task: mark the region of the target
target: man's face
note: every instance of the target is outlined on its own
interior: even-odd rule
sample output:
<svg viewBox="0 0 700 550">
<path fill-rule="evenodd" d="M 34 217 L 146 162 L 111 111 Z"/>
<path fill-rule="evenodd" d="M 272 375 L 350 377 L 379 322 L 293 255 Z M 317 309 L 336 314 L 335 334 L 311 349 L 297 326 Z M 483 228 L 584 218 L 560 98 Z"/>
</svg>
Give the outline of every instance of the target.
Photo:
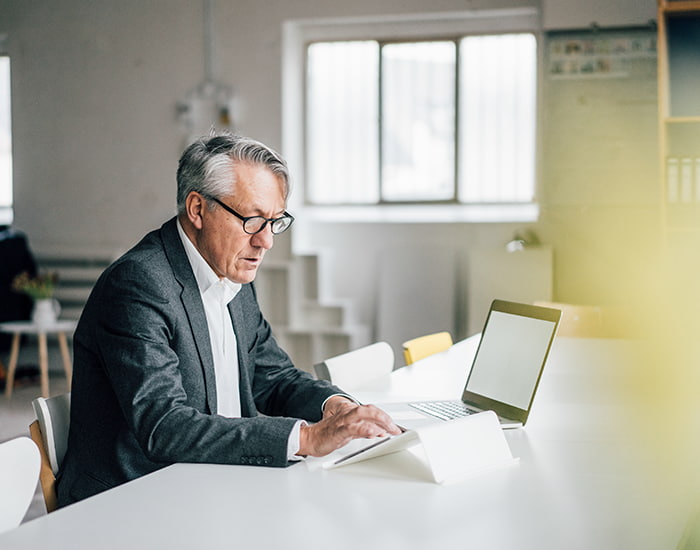
<svg viewBox="0 0 700 550">
<path fill-rule="evenodd" d="M 195 245 L 203 257 L 218 276 L 243 284 L 253 281 L 266 251 L 273 247 L 273 236 L 269 222 L 260 233 L 251 235 L 244 232 L 243 221 L 219 206 L 210 211 L 205 205 L 200 210 L 200 221 L 195 240 Z M 249 164 L 236 164 L 234 171 L 235 177 L 234 192 L 230 195 L 221 197 L 220 200 L 244 217 L 261 216 L 268 218 L 277 218 L 283 215 L 285 208 L 285 201 L 282 182 L 267 167 Z"/>
</svg>

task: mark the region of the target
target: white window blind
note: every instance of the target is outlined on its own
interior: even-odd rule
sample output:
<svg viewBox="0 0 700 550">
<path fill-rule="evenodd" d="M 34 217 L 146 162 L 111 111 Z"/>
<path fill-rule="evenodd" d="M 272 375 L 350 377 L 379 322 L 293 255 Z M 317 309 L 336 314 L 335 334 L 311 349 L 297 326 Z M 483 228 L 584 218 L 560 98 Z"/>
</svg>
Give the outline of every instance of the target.
<svg viewBox="0 0 700 550">
<path fill-rule="evenodd" d="M 378 172 L 378 135 L 376 128 L 378 113 L 378 46 L 375 41 L 362 42 L 334 42 L 313 44 L 308 50 L 307 95 L 307 194 L 313 202 L 321 204 L 376 203 L 379 197 Z"/>
<path fill-rule="evenodd" d="M 381 179 L 382 197 L 383 201 L 425 201 L 454 199 L 455 90 L 455 44 L 451 42 L 421 42 L 415 43 L 390 44 L 382 47 L 382 91 L 381 102 L 382 110 L 381 125 L 382 147 Z"/>
<path fill-rule="evenodd" d="M 460 130 L 460 160 L 459 198 L 461 202 L 528 202 L 534 199 L 535 182 L 536 128 L 536 41 L 532 34 L 466 37 L 461 41 Z"/>
</svg>

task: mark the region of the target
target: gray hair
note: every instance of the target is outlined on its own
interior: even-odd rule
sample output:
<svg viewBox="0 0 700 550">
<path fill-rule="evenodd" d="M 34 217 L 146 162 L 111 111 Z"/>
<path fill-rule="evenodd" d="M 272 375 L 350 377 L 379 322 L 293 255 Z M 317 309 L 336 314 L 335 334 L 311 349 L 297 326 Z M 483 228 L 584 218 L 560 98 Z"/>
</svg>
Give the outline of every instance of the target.
<svg viewBox="0 0 700 550">
<path fill-rule="evenodd" d="M 285 200 L 289 192 L 289 174 L 286 162 L 278 153 L 265 145 L 250 138 L 224 133 L 198 139 L 186 149 L 180 159 L 177 174 L 177 207 L 179 215 L 184 212 L 186 198 L 193 190 L 207 197 L 220 198 L 231 192 L 234 181 L 234 168 L 237 163 L 246 163 L 265 166 L 283 183 Z"/>
</svg>

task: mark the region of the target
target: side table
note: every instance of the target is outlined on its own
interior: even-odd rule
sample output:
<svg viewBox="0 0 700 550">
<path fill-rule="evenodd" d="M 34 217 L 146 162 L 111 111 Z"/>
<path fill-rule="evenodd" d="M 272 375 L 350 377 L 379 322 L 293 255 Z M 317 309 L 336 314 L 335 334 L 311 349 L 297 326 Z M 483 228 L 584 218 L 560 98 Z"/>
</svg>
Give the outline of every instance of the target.
<svg viewBox="0 0 700 550">
<path fill-rule="evenodd" d="M 7 399 L 11 397 L 14 384 L 15 372 L 19 355 L 20 339 L 22 334 L 30 334 L 37 335 L 40 373 L 41 379 L 41 396 L 49 398 L 48 362 L 47 334 L 56 334 L 58 339 L 67 381 L 70 388 L 72 372 L 72 365 L 69 353 L 66 334 L 74 331 L 77 325 L 77 321 L 69 320 L 58 320 L 52 323 L 42 324 L 36 324 L 30 321 L 21 321 L 0 323 L 0 332 L 13 333 L 5 392 Z"/>
</svg>

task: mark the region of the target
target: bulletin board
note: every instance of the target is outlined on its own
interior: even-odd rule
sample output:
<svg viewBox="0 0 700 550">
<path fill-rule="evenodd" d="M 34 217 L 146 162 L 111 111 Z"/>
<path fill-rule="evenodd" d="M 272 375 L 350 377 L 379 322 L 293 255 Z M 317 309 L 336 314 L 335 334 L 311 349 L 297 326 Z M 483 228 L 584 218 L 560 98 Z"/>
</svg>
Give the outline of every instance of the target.
<svg viewBox="0 0 700 550">
<path fill-rule="evenodd" d="M 631 66 L 640 60 L 651 58 L 655 59 L 657 54 L 656 41 L 656 33 L 653 29 L 609 30 L 600 30 L 596 29 L 577 32 L 558 32 L 548 33 L 546 44 L 547 59 L 546 68 L 548 76 L 553 79 L 623 78 L 629 75 Z"/>
</svg>

